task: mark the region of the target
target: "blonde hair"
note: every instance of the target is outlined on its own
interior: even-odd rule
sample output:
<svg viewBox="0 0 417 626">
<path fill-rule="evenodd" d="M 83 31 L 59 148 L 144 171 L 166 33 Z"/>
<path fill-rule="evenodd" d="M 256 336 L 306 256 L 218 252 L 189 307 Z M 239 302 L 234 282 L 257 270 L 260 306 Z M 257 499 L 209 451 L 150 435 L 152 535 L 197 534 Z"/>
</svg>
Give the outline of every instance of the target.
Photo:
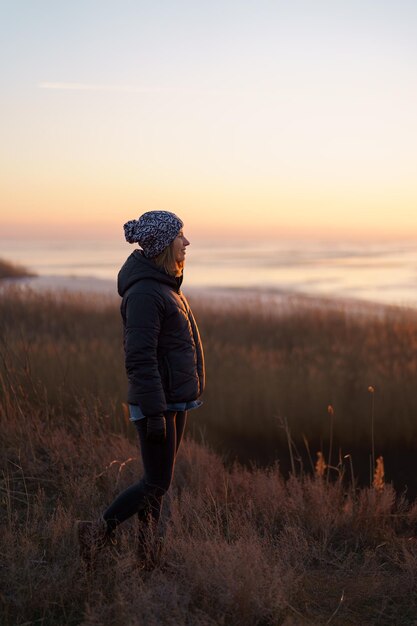
<svg viewBox="0 0 417 626">
<path fill-rule="evenodd" d="M 157 266 L 163 269 L 168 274 L 172 276 L 177 277 L 181 276 L 183 271 L 184 265 L 183 261 L 179 262 L 175 259 L 173 242 L 165 248 L 159 255 L 153 258 L 153 260 Z"/>
</svg>

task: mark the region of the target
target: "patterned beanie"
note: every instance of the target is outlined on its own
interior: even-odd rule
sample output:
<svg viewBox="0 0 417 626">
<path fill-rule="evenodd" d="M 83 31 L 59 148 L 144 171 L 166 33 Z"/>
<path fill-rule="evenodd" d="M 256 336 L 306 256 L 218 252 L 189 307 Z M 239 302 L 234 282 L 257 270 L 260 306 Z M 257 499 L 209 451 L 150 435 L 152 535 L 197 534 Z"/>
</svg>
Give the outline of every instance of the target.
<svg viewBox="0 0 417 626">
<path fill-rule="evenodd" d="M 142 249 L 145 257 L 150 258 L 158 256 L 176 237 L 182 228 L 183 224 L 182 220 L 173 213 L 168 211 L 149 211 L 140 216 L 138 220 L 131 220 L 124 224 L 125 239 L 130 243 L 138 243 Z"/>
</svg>

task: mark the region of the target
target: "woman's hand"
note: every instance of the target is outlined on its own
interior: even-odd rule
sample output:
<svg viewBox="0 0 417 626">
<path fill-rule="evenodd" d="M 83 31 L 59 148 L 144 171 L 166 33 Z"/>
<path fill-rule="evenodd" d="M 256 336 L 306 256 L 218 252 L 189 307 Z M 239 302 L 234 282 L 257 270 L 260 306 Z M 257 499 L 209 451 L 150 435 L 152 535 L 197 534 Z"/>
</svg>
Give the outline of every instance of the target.
<svg viewBox="0 0 417 626">
<path fill-rule="evenodd" d="M 147 441 L 154 443 L 163 443 L 166 438 L 166 420 L 163 414 L 152 416 L 147 416 L 147 433 L 146 437 Z"/>
</svg>

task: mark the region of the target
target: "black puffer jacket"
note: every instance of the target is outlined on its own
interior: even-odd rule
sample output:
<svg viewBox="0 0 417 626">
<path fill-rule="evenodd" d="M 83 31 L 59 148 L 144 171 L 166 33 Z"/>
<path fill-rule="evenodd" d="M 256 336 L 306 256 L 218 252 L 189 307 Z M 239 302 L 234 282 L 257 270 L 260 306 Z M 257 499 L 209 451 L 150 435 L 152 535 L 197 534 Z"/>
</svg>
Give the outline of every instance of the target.
<svg viewBox="0 0 417 626">
<path fill-rule="evenodd" d="M 124 329 L 125 362 L 129 385 L 128 394 L 128 403 L 138 405 L 144 415 L 155 415 L 165 411 L 168 403 L 195 401 L 203 392 L 205 375 L 203 350 L 198 329 L 193 315 L 186 299 L 180 289 L 182 277 L 176 278 L 169 275 L 144 256 L 140 250 L 135 250 L 128 258 L 118 274 L 118 291 L 123 298 L 121 307 Z"/>
</svg>

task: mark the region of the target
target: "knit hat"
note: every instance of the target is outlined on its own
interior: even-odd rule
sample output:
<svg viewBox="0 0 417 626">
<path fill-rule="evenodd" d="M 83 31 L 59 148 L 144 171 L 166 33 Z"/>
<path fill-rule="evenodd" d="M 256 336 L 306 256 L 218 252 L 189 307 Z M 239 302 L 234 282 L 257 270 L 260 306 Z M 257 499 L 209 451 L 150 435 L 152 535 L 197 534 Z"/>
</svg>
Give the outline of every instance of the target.
<svg viewBox="0 0 417 626">
<path fill-rule="evenodd" d="M 158 256 L 177 236 L 183 226 L 183 221 L 173 213 L 168 211 L 149 211 L 140 216 L 138 220 L 131 220 L 124 224 L 125 239 L 130 243 L 138 243 L 142 249 L 145 257 L 150 258 Z"/>
</svg>

